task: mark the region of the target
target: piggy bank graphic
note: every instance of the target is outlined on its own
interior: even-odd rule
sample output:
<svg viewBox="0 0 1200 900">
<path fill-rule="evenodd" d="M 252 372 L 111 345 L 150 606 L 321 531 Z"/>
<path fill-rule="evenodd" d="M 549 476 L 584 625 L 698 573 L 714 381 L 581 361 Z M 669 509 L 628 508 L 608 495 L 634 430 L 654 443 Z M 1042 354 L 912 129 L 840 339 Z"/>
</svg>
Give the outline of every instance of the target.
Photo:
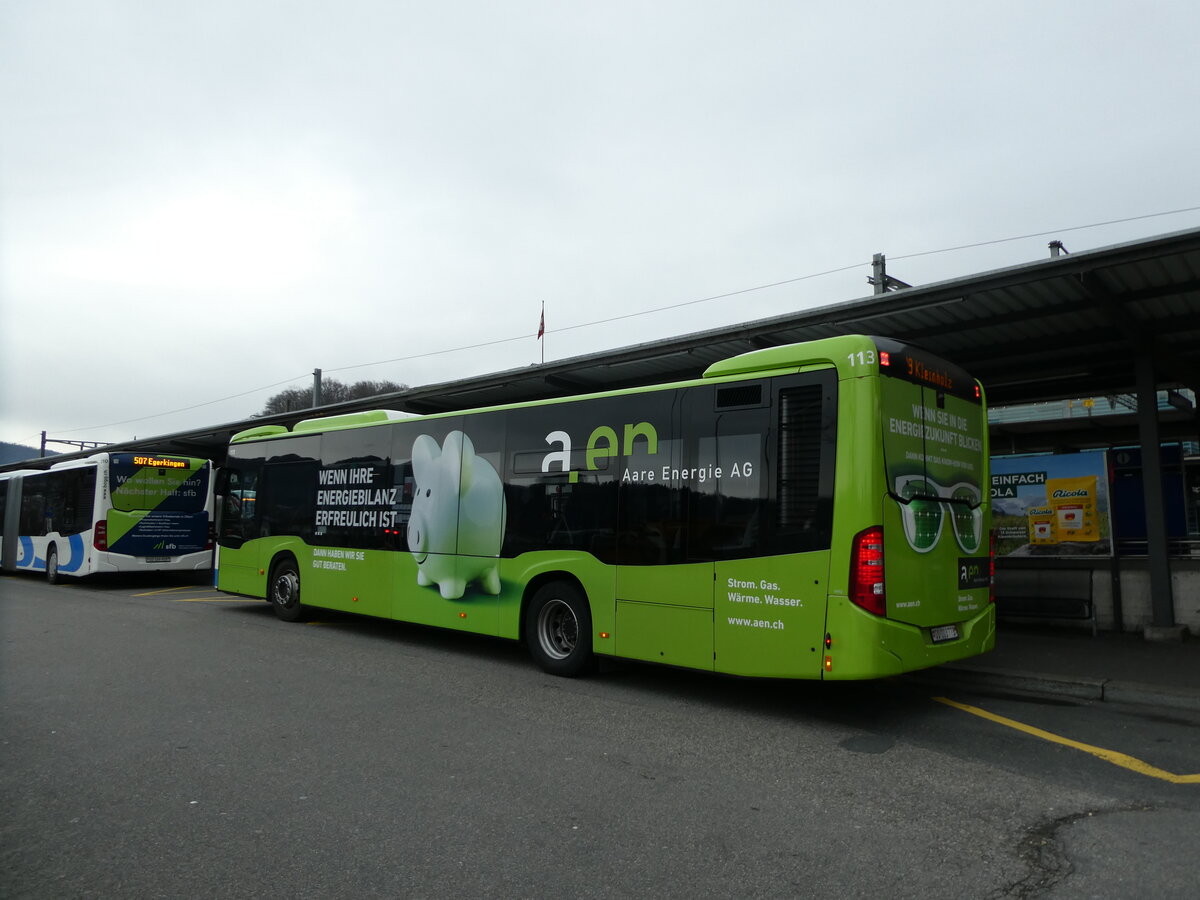
<svg viewBox="0 0 1200 900">
<path fill-rule="evenodd" d="M 500 592 L 499 557 L 505 526 L 505 501 L 501 479 L 496 471 L 486 460 L 476 457 L 472 442 L 462 431 L 451 431 L 440 448 L 435 439 L 427 435 L 420 435 L 413 444 L 412 462 L 416 485 L 408 528 L 408 547 L 418 565 L 417 583 L 423 586 L 437 584 L 442 598 L 450 600 L 462 598 L 469 582 L 477 581 L 485 593 L 496 595 Z"/>
</svg>

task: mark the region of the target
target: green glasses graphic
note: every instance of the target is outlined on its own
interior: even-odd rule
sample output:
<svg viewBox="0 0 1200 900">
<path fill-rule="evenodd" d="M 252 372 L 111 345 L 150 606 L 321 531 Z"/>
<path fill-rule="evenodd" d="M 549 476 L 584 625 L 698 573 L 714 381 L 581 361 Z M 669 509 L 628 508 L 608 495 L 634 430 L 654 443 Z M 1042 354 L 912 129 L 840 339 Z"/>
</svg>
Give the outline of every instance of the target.
<svg viewBox="0 0 1200 900">
<path fill-rule="evenodd" d="M 982 537 L 982 521 L 981 494 L 977 486 L 964 482 L 945 487 L 923 475 L 898 476 L 895 483 L 895 496 L 901 500 L 901 513 L 907 541 L 918 552 L 929 552 L 937 545 L 946 517 L 950 518 L 956 542 L 965 554 L 975 554 L 979 549 Z"/>
</svg>

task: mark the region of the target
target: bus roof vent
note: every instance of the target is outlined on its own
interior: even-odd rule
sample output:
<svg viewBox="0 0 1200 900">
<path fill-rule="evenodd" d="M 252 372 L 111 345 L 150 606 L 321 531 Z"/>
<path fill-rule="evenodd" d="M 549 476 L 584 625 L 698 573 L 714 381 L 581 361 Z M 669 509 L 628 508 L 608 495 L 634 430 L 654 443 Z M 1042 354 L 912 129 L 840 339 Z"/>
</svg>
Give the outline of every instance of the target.
<svg viewBox="0 0 1200 900">
<path fill-rule="evenodd" d="M 375 424 L 409 418 L 407 414 L 391 410 L 370 410 L 360 412 L 301 420 L 292 429 L 293 433 L 319 431 Z"/>
<path fill-rule="evenodd" d="M 236 443 L 242 441 L 259 439 L 287 433 L 287 428 L 282 425 L 260 425 L 236 433 L 230 438 L 231 443 Z"/>
</svg>

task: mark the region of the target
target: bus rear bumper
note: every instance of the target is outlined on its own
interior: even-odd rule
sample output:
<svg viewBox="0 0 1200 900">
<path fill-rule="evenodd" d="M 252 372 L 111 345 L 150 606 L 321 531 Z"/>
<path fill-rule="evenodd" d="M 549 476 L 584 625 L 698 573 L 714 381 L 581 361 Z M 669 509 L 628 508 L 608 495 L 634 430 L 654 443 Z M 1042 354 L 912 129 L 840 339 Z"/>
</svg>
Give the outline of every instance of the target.
<svg viewBox="0 0 1200 900">
<path fill-rule="evenodd" d="M 844 680 L 886 677 L 927 668 L 979 655 L 994 649 L 996 637 L 995 606 L 990 604 L 973 618 L 958 623 L 959 638 L 934 643 L 930 629 L 888 619 L 881 619 L 855 607 L 840 598 L 833 598 L 830 605 L 829 630 L 831 641 L 823 677 L 827 680 Z"/>
<path fill-rule="evenodd" d="M 143 557 L 128 556 L 97 551 L 97 556 L 93 568 L 95 573 L 120 573 L 166 571 L 208 571 L 213 565 L 213 551 L 201 551 L 177 556 Z"/>
</svg>

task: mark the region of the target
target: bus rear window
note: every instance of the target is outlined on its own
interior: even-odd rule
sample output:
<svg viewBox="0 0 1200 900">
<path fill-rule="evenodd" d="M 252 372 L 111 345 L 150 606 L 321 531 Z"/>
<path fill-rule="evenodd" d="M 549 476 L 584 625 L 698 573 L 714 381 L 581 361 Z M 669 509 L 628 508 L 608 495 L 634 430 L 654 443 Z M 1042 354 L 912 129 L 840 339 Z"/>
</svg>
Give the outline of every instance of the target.
<svg viewBox="0 0 1200 900">
<path fill-rule="evenodd" d="M 152 510 L 183 512 L 198 512 L 205 509 L 208 487 L 209 467 L 206 461 L 181 457 L 149 456 L 124 453 L 115 453 L 110 457 L 110 488 L 113 508 L 121 511 Z"/>
</svg>

